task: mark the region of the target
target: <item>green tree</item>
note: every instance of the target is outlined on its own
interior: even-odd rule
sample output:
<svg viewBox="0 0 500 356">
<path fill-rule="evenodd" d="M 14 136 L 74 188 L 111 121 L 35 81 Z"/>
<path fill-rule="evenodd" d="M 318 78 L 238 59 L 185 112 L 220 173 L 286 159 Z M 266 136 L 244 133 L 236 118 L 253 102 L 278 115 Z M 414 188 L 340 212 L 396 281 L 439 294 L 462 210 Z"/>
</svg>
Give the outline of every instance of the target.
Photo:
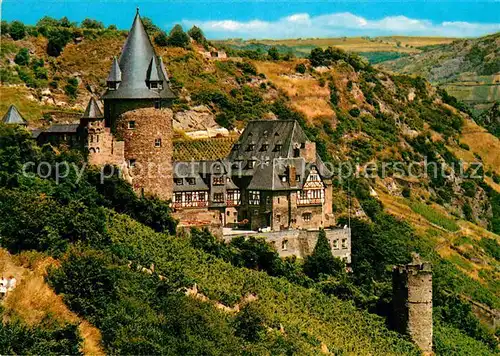
<svg viewBox="0 0 500 356">
<path fill-rule="evenodd" d="M 45 16 L 36 23 L 36 27 L 55 27 L 59 26 L 59 21 L 56 19 L 49 16 Z"/>
<path fill-rule="evenodd" d="M 29 52 L 27 48 L 21 48 L 16 55 L 14 59 L 14 62 L 19 65 L 23 66 L 24 65 L 28 65 L 29 63 L 30 57 Z"/>
<path fill-rule="evenodd" d="M 19 40 L 24 38 L 26 34 L 26 30 L 25 26 L 22 22 L 18 21 L 13 21 L 10 26 L 10 30 L 9 31 L 11 38 L 15 40 Z"/>
<path fill-rule="evenodd" d="M 158 32 L 154 38 L 154 42 L 159 46 L 164 47 L 168 45 L 168 37 L 164 31 L 160 31 L 159 34 Z"/>
<path fill-rule="evenodd" d="M 59 21 L 59 26 L 67 28 L 71 28 L 76 27 L 76 23 L 75 22 L 71 22 L 67 17 L 62 17 Z"/>
<path fill-rule="evenodd" d="M 277 48 L 274 46 L 270 48 L 269 48 L 268 52 L 268 56 L 269 56 L 271 60 L 278 60 L 280 59 L 280 55 Z"/>
<path fill-rule="evenodd" d="M 60 55 L 67 43 L 71 40 L 72 36 L 71 31 L 66 28 L 61 29 L 55 28 L 49 30 L 47 37 L 48 39 L 47 50 L 47 54 L 51 56 L 56 57 Z"/>
<path fill-rule="evenodd" d="M 92 29 L 104 29 L 105 27 L 103 23 L 99 21 L 92 19 L 87 18 L 82 21 L 80 26 L 83 28 Z"/>
<path fill-rule="evenodd" d="M 117 30 L 117 26 L 113 24 L 112 24 L 108 26 L 108 30 Z"/>
<path fill-rule="evenodd" d="M 64 90 L 67 96 L 73 99 L 74 99 L 77 97 L 78 93 L 78 80 L 75 78 L 71 78 L 67 80 L 67 84 L 64 88 Z"/>
<path fill-rule="evenodd" d="M 189 36 L 187 35 L 179 24 L 176 24 L 172 29 L 170 32 L 168 39 L 168 45 L 174 47 L 179 47 L 186 48 L 188 47 L 190 43 Z"/>
<path fill-rule="evenodd" d="M 10 29 L 10 25 L 7 21 L 3 20 L 2 20 L 0 24 L 0 35 L 5 35 L 9 34 Z"/>
<path fill-rule="evenodd" d="M 142 22 L 145 29 L 148 34 L 151 35 L 157 32 L 160 32 L 161 30 L 159 27 L 154 24 L 150 18 L 146 17 L 142 17 Z"/>
<path fill-rule="evenodd" d="M 322 274 L 331 275 L 335 276 L 340 274 L 345 270 L 345 265 L 343 261 L 333 256 L 329 242 L 323 229 L 321 229 L 319 233 L 317 242 L 313 252 L 311 255 L 306 257 L 304 264 L 304 271 L 310 278 L 317 279 Z"/>
<path fill-rule="evenodd" d="M 196 26 L 193 26 L 187 33 L 189 36 L 200 44 L 204 45 L 208 42 L 204 35 L 204 34 L 200 28 Z"/>
</svg>

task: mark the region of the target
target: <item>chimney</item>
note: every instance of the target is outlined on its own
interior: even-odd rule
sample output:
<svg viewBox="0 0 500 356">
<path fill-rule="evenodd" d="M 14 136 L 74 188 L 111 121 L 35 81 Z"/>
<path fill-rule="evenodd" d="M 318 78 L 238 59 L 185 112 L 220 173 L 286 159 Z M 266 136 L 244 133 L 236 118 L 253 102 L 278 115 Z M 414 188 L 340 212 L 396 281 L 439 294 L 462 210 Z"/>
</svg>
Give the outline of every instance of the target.
<svg viewBox="0 0 500 356">
<path fill-rule="evenodd" d="M 296 176 L 296 167 L 292 165 L 291 164 L 288 168 L 288 172 L 289 176 L 288 179 L 290 186 L 290 187 L 294 187 L 297 185 Z"/>
<path fill-rule="evenodd" d="M 304 148 L 301 149 L 301 155 L 305 160 L 307 162 L 315 162 L 316 160 L 316 142 L 306 141 L 304 144 Z"/>
</svg>

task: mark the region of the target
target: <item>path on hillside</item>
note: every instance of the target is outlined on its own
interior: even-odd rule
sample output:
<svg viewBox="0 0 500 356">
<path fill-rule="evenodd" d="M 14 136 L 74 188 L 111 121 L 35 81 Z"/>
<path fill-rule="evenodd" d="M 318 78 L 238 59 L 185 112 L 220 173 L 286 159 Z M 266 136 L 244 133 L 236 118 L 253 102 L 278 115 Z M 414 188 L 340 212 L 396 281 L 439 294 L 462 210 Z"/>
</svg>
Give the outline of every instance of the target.
<svg viewBox="0 0 500 356">
<path fill-rule="evenodd" d="M 83 341 L 81 351 L 86 355 L 105 355 L 101 343 L 101 334 L 98 329 L 69 310 L 62 300 L 47 284 L 44 279 L 48 266 L 58 263 L 54 259 L 45 257 L 41 258 L 34 254 L 27 253 L 20 256 L 13 256 L 4 249 L 0 249 L 0 275 L 8 276 L 13 275 L 18 281 L 16 289 L 8 294 L 5 299 L 1 302 L 4 308 L 4 320 L 16 315 L 29 326 L 38 325 L 49 313 L 56 320 L 62 323 L 74 323 L 79 324 L 79 331 Z"/>
</svg>

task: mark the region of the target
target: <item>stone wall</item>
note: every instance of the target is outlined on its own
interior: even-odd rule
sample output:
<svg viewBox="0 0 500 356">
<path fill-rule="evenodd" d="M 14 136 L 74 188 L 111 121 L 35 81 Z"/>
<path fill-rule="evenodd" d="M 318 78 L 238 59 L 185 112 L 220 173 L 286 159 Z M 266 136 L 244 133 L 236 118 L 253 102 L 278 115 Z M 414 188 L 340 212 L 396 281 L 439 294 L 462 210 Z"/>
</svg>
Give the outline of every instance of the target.
<svg viewBox="0 0 500 356">
<path fill-rule="evenodd" d="M 302 258 L 312 253 L 316 244 L 318 238 L 319 230 L 285 230 L 265 233 L 256 233 L 238 234 L 233 231 L 234 235 L 224 235 L 223 238 L 227 243 L 233 238 L 237 236 L 247 236 L 262 237 L 275 248 L 281 257 L 295 256 Z M 349 264 L 351 261 L 351 238 L 350 229 L 329 229 L 324 231 L 332 249 L 332 254 L 336 257 L 343 259 Z"/>
<path fill-rule="evenodd" d="M 110 127 L 112 132 L 115 133 L 119 117 L 126 112 L 144 108 L 154 108 L 158 101 L 162 108 L 165 108 L 172 104 L 170 100 L 163 100 L 161 101 L 153 99 L 127 99 L 115 100 L 109 99 L 104 101 L 104 109 L 105 123 L 106 127 Z"/>
<path fill-rule="evenodd" d="M 432 313 L 432 273 L 430 264 L 426 263 L 413 263 L 408 265 L 395 267 L 393 271 L 393 311 L 392 324 L 395 329 L 402 333 L 408 334 L 412 340 L 423 352 L 427 353 L 432 352 L 432 338 L 433 334 Z"/>
<path fill-rule="evenodd" d="M 126 179 L 130 180 L 135 191 L 139 194 L 153 195 L 165 200 L 171 199 L 173 188 L 173 179 L 172 156 L 173 151 L 172 136 L 172 120 L 173 114 L 170 109 L 163 109 L 145 108 L 126 112 L 118 117 L 116 125 L 116 136 L 123 138 L 125 150 L 124 157 L 128 167 Z"/>
</svg>

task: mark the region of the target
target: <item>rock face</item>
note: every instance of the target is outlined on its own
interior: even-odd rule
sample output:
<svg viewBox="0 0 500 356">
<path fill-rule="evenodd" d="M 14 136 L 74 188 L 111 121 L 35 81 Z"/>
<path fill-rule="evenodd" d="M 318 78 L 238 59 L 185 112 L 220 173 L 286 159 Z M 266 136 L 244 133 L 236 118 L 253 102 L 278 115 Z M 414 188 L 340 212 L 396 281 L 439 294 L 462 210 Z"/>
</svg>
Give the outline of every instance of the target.
<svg viewBox="0 0 500 356">
<path fill-rule="evenodd" d="M 191 131 L 197 131 L 211 129 L 215 130 L 221 128 L 215 121 L 215 116 L 210 110 L 207 106 L 201 105 L 185 111 L 177 112 L 174 116 L 173 124 L 174 130 Z"/>
</svg>

